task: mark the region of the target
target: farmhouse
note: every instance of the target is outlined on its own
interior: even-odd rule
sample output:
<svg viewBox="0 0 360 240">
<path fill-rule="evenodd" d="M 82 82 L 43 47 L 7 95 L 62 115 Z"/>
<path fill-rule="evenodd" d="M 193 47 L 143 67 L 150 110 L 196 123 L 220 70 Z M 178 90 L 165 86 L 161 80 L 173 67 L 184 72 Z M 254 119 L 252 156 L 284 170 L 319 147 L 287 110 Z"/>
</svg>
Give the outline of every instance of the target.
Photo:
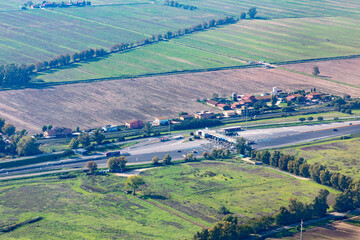
<svg viewBox="0 0 360 240">
<path fill-rule="evenodd" d="M 189 120 L 195 118 L 191 115 L 187 114 L 186 115 L 182 115 L 180 116 L 180 120 L 184 121 L 185 120 Z"/>
<path fill-rule="evenodd" d="M 218 104 L 220 104 L 216 101 L 212 100 L 209 100 L 205 103 L 208 105 L 213 107 L 217 107 Z"/>
<path fill-rule="evenodd" d="M 256 102 L 257 101 L 255 97 L 256 96 L 250 95 L 245 95 L 245 96 L 241 98 L 241 100 L 246 101 Z"/>
<path fill-rule="evenodd" d="M 253 116 L 255 113 L 255 109 L 252 107 L 247 108 L 243 106 L 242 107 L 241 109 L 237 109 L 236 112 L 238 115 L 245 116 Z"/>
<path fill-rule="evenodd" d="M 233 103 L 231 105 L 231 109 L 240 108 L 242 104 L 238 102 Z"/>
<path fill-rule="evenodd" d="M 322 93 L 314 92 L 310 92 L 310 93 L 306 95 L 306 99 L 310 100 L 321 99 L 321 98 L 323 95 Z"/>
<path fill-rule="evenodd" d="M 167 125 L 169 123 L 169 119 L 166 117 L 157 117 L 156 119 L 155 117 L 154 125 L 158 126 L 161 125 Z"/>
<path fill-rule="evenodd" d="M 299 99 L 304 100 L 304 96 L 303 96 L 300 94 L 292 94 L 288 96 L 287 95 L 286 99 L 289 103 L 289 101 L 294 101 L 298 98 L 301 98 Z"/>
<path fill-rule="evenodd" d="M 60 128 L 56 127 L 56 128 L 48 130 L 44 132 L 44 137 L 50 138 L 51 137 L 64 137 L 71 136 L 72 134 L 72 130 L 68 128 Z"/>
<path fill-rule="evenodd" d="M 127 128 L 134 129 L 142 128 L 143 126 L 143 121 L 137 120 L 132 120 L 127 122 L 126 121 L 125 125 Z"/>
<path fill-rule="evenodd" d="M 219 103 L 217 106 L 218 109 L 223 110 L 229 109 L 231 107 L 227 104 L 225 104 Z"/>
<path fill-rule="evenodd" d="M 266 95 L 264 96 L 256 96 L 256 100 L 258 101 L 262 100 L 266 102 L 270 102 L 272 98 L 272 95 Z"/>
<path fill-rule="evenodd" d="M 224 111 L 223 113 L 224 117 L 232 117 L 236 116 L 236 112 L 233 110 L 227 110 L 229 111 Z"/>
<path fill-rule="evenodd" d="M 200 111 L 202 112 L 195 113 L 195 118 L 200 119 L 206 119 L 213 118 L 215 116 L 214 113 L 207 111 Z"/>
<path fill-rule="evenodd" d="M 105 131 L 103 132 L 114 132 L 118 131 L 118 126 L 114 125 L 107 125 L 101 128 Z"/>
</svg>

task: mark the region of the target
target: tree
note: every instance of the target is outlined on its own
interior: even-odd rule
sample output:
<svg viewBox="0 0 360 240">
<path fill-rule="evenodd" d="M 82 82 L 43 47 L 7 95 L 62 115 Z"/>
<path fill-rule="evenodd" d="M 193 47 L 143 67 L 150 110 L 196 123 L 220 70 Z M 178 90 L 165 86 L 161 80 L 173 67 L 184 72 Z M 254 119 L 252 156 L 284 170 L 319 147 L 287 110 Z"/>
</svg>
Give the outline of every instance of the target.
<svg viewBox="0 0 360 240">
<path fill-rule="evenodd" d="M 47 131 L 47 127 L 48 126 L 44 125 L 42 127 L 42 132 L 43 132 Z"/>
<path fill-rule="evenodd" d="M 159 158 L 156 156 L 155 155 L 152 159 L 152 164 L 154 165 L 158 165 L 159 163 Z"/>
<path fill-rule="evenodd" d="M 70 141 L 69 147 L 70 149 L 74 149 L 78 148 L 80 143 L 79 143 L 78 139 L 74 138 Z"/>
<path fill-rule="evenodd" d="M 2 132 L 8 136 L 10 136 L 14 134 L 16 130 L 16 128 L 11 124 L 8 123 L 6 124 L 2 127 Z"/>
<path fill-rule="evenodd" d="M 144 136 L 150 136 L 151 132 L 152 132 L 152 128 L 149 122 L 146 122 L 144 125 L 143 130 Z"/>
<path fill-rule="evenodd" d="M 108 167 L 110 171 L 120 171 L 122 172 L 125 168 L 127 161 L 125 157 L 123 156 L 119 156 L 121 157 L 112 157 L 108 159 L 107 164 Z"/>
<path fill-rule="evenodd" d="M 51 125 L 52 124 L 48 125 L 47 129 L 48 127 L 48 130 L 50 130 L 54 127 Z"/>
<path fill-rule="evenodd" d="M 216 93 L 213 93 L 212 96 L 212 98 L 216 99 L 217 98 L 220 96 Z"/>
<path fill-rule="evenodd" d="M 88 168 L 90 173 L 93 174 L 97 169 L 97 163 L 94 161 L 89 161 L 87 162 L 85 167 Z"/>
<path fill-rule="evenodd" d="M 257 11 L 255 7 L 253 7 L 248 10 L 248 14 L 251 19 L 254 19 L 257 13 Z"/>
<path fill-rule="evenodd" d="M 171 163 L 171 158 L 169 154 L 166 154 L 162 161 L 163 164 L 168 165 Z"/>
<path fill-rule="evenodd" d="M 240 15 L 240 19 L 246 19 L 246 13 L 244 12 L 243 11 Z"/>
<path fill-rule="evenodd" d="M 141 176 L 129 176 L 125 182 L 125 187 L 128 188 L 133 189 L 133 195 L 135 195 L 135 192 L 138 187 L 145 184 L 145 182 Z"/>
<path fill-rule="evenodd" d="M 299 118 L 299 120 L 302 124 L 306 119 L 306 118 L 301 117 L 303 118 Z"/>
<path fill-rule="evenodd" d="M 319 121 L 323 121 L 324 119 L 324 117 L 320 116 L 316 118 L 318 119 L 317 120 Z"/>
<path fill-rule="evenodd" d="M 90 137 L 87 133 L 81 133 L 78 138 L 79 143 L 82 144 L 83 147 L 86 147 L 90 145 L 91 144 Z"/>
<path fill-rule="evenodd" d="M 326 215 L 327 210 L 329 207 L 327 203 L 327 198 L 329 194 L 330 194 L 328 190 L 325 189 L 321 189 L 318 195 L 318 196 L 315 197 L 313 204 L 313 216 L 318 217 L 322 217 Z"/>
<path fill-rule="evenodd" d="M 100 129 L 98 129 L 94 132 L 94 136 L 93 134 L 92 138 L 98 145 L 100 145 L 105 138 L 105 135 L 101 133 Z"/>
<path fill-rule="evenodd" d="M 17 146 L 16 150 L 19 156 L 28 156 L 36 154 L 40 152 L 39 147 L 38 149 L 38 144 L 36 144 L 36 140 L 33 138 L 29 136 L 23 136 L 19 141 L 17 144 Z"/>
<path fill-rule="evenodd" d="M 193 153 L 189 153 L 182 159 L 186 162 L 191 162 L 196 160 L 196 156 L 195 158 Z"/>
<path fill-rule="evenodd" d="M 2 131 L 3 126 L 4 128 L 5 123 L 5 119 L 1 118 L 0 119 L 0 131 Z"/>
<path fill-rule="evenodd" d="M 314 76 L 318 76 L 320 74 L 319 67 L 318 66 L 314 66 L 313 68 L 313 72 L 312 73 Z"/>
<path fill-rule="evenodd" d="M 307 118 L 308 121 L 312 121 L 314 118 L 311 116 Z"/>
</svg>

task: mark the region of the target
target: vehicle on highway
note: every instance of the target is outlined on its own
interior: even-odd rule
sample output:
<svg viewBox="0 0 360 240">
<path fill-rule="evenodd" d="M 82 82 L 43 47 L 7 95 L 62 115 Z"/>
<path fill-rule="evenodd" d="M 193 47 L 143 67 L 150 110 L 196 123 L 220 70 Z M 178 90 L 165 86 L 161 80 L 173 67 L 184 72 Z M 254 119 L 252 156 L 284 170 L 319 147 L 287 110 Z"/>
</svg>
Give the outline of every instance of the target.
<svg viewBox="0 0 360 240">
<path fill-rule="evenodd" d="M 178 152 L 181 152 L 181 150 L 178 150 Z"/>
<path fill-rule="evenodd" d="M 352 123 L 349 123 L 349 125 L 352 125 Z"/>
<path fill-rule="evenodd" d="M 127 152 L 124 152 L 120 155 L 123 156 L 130 156 L 131 154 Z"/>
<path fill-rule="evenodd" d="M 197 151 L 193 151 L 193 153 L 199 153 Z"/>
<path fill-rule="evenodd" d="M 333 131 L 338 131 L 338 129 L 333 129 Z"/>
<path fill-rule="evenodd" d="M 120 151 L 114 151 L 110 152 L 106 152 L 105 156 L 106 154 L 106 157 L 113 157 L 120 156 L 121 155 Z"/>
</svg>

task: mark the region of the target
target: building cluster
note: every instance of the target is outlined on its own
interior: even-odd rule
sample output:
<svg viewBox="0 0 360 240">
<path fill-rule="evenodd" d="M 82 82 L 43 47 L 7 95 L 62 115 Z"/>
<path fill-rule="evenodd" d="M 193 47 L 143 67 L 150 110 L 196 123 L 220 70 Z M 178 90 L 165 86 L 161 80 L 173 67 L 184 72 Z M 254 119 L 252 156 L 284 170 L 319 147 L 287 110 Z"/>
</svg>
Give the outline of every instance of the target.
<svg viewBox="0 0 360 240">
<path fill-rule="evenodd" d="M 26 8 L 27 7 L 35 9 L 36 8 L 48 8 L 67 7 L 79 7 L 88 6 L 92 4 L 90 3 L 92 2 L 83 0 L 84 1 L 74 1 L 74 2 L 71 0 L 68 2 L 59 2 L 61 3 L 53 2 L 43 1 L 42 3 L 36 4 L 32 3 L 31 1 L 24 5 L 22 8 Z"/>
</svg>

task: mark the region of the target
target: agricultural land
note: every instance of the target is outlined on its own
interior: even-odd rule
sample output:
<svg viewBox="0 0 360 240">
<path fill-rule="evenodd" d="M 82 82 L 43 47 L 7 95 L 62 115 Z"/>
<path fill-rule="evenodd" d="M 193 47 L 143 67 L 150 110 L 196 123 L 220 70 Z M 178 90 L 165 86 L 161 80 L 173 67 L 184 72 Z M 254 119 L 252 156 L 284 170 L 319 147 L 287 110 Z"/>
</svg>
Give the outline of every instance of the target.
<svg viewBox="0 0 360 240">
<path fill-rule="evenodd" d="M 141 175 L 147 183 L 146 188 L 136 197 L 124 193 L 124 183 L 125 179 L 114 175 L 106 176 L 89 176 L 83 174 L 67 179 L 60 179 L 56 176 L 0 182 L 0 212 L 2 216 L 0 224 L 4 226 L 39 216 L 44 217 L 41 221 L 21 227 L 15 231 L 7 233 L 1 233 L 0 238 L 17 239 L 22 237 L 42 239 L 57 238 L 98 238 L 159 239 L 189 238 L 203 226 L 209 227 L 224 216 L 219 211 L 220 207 L 224 207 L 231 211 L 240 215 L 243 220 L 263 214 L 274 213 L 280 205 L 287 204 L 288 198 L 292 196 L 296 196 L 303 201 L 309 202 L 323 186 L 304 180 L 298 180 L 293 177 L 263 168 L 237 163 L 213 162 L 204 162 L 178 165 L 144 171 Z M 330 192 L 330 201 L 337 192 L 327 187 Z"/>
<path fill-rule="evenodd" d="M 296 155 L 304 158 L 310 163 L 320 163 L 328 167 L 333 171 L 337 171 L 343 174 L 345 174 L 356 178 L 360 177 L 360 166 L 359 162 L 360 146 L 360 138 L 350 138 L 352 139 L 338 140 L 328 141 L 321 143 L 310 144 L 294 147 L 285 148 L 283 151 L 287 153 Z"/>
<path fill-rule="evenodd" d="M 241 21 L 236 24 L 220 27 L 196 33 L 167 41 L 138 48 L 128 52 L 113 54 L 105 59 L 78 63 L 62 68 L 41 73 L 36 77 L 37 81 L 58 82 L 107 78 L 112 77 L 130 77 L 140 75 L 206 69 L 217 69 L 227 67 L 238 67 L 262 60 L 267 62 L 276 63 L 287 61 L 343 56 L 360 54 L 358 41 L 360 37 L 359 33 L 360 19 L 339 17 L 325 18 L 291 18 L 285 19 Z"/>
<path fill-rule="evenodd" d="M 359 95 L 359 89 L 349 86 L 280 69 L 249 68 L 208 72 L 127 79 L 89 83 L 75 84 L 49 87 L 45 88 L 3 91 L 0 92 L 0 110 L 3 116 L 20 128 L 25 128 L 32 132 L 38 132 L 43 124 L 51 124 L 71 127 L 92 128 L 101 126 L 105 124 L 117 124 L 134 118 L 150 121 L 159 116 L 177 116 L 180 111 L 185 111 L 192 113 L 202 110 L 209 110 L 214 111 L 215 109 L 196 102 L 196 99 L 208 98 L 215 92 L 221 95 L 229 95 L 233 92 L 258 94 L 269 91 L 273 86 L 277 86 L 285 91 L 289 91 L 297 89 L 309 89 L 315 87 L 320 91 L 340 95 L 347 93 L 354 97 Z M 6 99 L 13 99 L 7 103 Z"/>
</svg>

